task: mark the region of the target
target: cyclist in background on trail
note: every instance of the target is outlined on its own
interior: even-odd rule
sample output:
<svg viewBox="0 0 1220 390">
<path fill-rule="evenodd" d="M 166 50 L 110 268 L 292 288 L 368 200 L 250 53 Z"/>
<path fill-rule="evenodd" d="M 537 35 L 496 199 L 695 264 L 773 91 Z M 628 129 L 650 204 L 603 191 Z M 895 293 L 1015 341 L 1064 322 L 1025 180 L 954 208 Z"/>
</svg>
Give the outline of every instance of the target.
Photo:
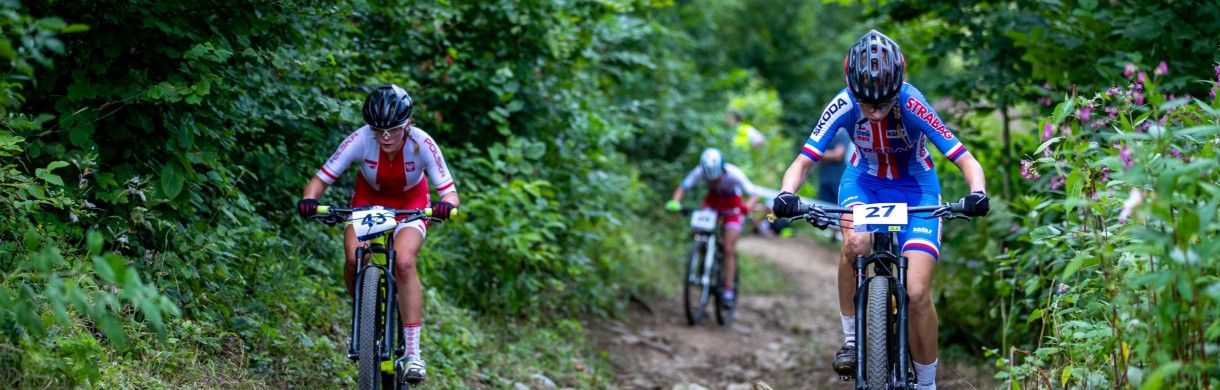
<svg viewBox="0 0 1220 390">
<path fill-rule="evenodd" d="M 801 152 L 785 173 L 781 189 L 772 206 L 775 216 L 786 217 L 798 215 L 800 199 L 791 192 L 799 188 L 815 162 L 821 159 L 836 133 L 847 132 L 856 148 L 841 179 L 838 206 L 848 208 L 863 204 L 889 202 L 914 206 L 941 204 L 940 187 L 926 143 L 930 142 L 959 168 L 972 192 L 962 199 L 967 216 L 983 216 L 989 211 L 989 199 L 985 191 L 985 176 L 980 164 L 946 126 L 919 90 L 904 82 L 905 62 L 897 44 L 881 33 L 871 29 L 851 47 L 844 64 L 847 87 L 838 93 L 826 107 Z M 938 362 L 937 315 L 931 297 L 932 274 L 939 255 L 941 219 L 912 218 L 907 232 L 899 234 L 902 255 L 909 258 L 907 289 L 910 301 L 910 344 L 920 389 L 935 389 L 935 375 Z M 835 356 L 833 369 L 841 375 L 854 375 L 856 363 L 854 258 L 858 255 L 867 255 L 871 249 L 871 234 L 853 234 L 850 214 L 843 214 L 844 236 L 838 274 L 839 298 L 845 343 Z"/>
<path fill-rule="evenodd" d="M 362 111 L 366 124 L 348 136 L 308 183 L 298 204 L 298 211 L 304 217 L 316 215 L 319 197 L 353 163 L 360 165 L 351 207 L 380 206 L 396 209 L 415 209 L 431 207 L 435 218 L 448 219 L 451 212 L 460 204 L 452 176 L 448 170 L 439 147 L 427 133 L 412 125 L 413 102 L 406 90 L 392 84 L 379 87 L 367 96 Z M 398 300 L 406 351 L 395 363 L 405 371 L 408 382 L 418 383 L 426 378 L 426 364 L 420 356 L 420 341 L 422 326 L 422 289 L 416 267 L 417 257 L 428 230 L 428 222 L 423 219 L 396 226 L 394 233 L 395 265 L 395 280 L 400 296 Z M 345 229 L 345 259 L 344 276 L 348 292 L 354 296 L 354 285 L 357 269 L 356 248 L 361 245 L 351 225 Z M 432 202 L 429 191 L 429 180 L 435 187 L 442 200 Z"/>
<path fill-rule="evenodd" d="M 740 168 L 735 165 L 725 163 L 721 152 L 714 148 L 708 148 L 702 152 L 699 166 L 690 171 L 681 184 L 674 192 L 671 200 L 666 203 L 666 208 L 671 211 L 678 211 L 682 208 L 680 202 L 687 191 L 702 182 L 708 184 L 708 191 L 701 206 L 713 209 L 721 213 L 721 222 L 723 227 L 724 267 L 721 296 L 723 306 L 731 308 L 735 306 L 734 282 L 737 270 L 737 262 L 736 245 L 742 229 L 743 216 L 759 201 L 754 186 Z M 750 198 L 743 205 L 742 194 L 749 194 Z"/>
<path fill-rule="evenodd" d="M 762 132 L 750 124 L 744 121 L 741 113 L 736 110 L 731 110 L 726 115 L 724 119 L 725 123 L 734 130 L 734 136 L 732 143 L 734 147 L 745 150 L 752 148 L 756 149 L 762 147 L 765 141 L 765 137 Z"/>
</svg>

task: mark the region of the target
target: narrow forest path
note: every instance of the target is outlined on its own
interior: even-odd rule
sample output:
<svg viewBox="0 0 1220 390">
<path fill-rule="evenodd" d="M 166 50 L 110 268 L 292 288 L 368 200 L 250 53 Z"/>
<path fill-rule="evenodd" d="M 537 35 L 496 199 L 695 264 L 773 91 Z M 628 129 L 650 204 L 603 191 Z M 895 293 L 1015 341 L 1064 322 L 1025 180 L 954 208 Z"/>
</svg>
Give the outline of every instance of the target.
<svg viewBox="0 0 1220 390">
<path fill-rule="evenodd" d="M 595 348 L 607 352 L 617 377 L 617 386 L 624 389 L 753 389 L 757 380 L 775 389 L 850 389 L 850 382 L 841 382 L 830 368 L 833 355 L 843 341 L 839 322 L 835 280 L 837 253 L 802 239 L 765 238 L 750 236 L 739 241 L 739 252 L 759 260 L 774 263 L 796 286 L 793 293 L 782 295 L 758 295 L 750 292 L 750 286 L 744 286 L 735 320 L 729 328 L 717 325 L 713 316 L 694 328 L 686 324 L 677 284 L 666 299 L 650 302 L 651 313 L 634 304 L 624 320 L 588 324 Z M 939 373 L 938 389 L 974 389 L 980 380 L 963 378 L 959 371 L 970 371 L 973 377 L 976 371 L 945 367 L 942 363 Z"/>
</svg>

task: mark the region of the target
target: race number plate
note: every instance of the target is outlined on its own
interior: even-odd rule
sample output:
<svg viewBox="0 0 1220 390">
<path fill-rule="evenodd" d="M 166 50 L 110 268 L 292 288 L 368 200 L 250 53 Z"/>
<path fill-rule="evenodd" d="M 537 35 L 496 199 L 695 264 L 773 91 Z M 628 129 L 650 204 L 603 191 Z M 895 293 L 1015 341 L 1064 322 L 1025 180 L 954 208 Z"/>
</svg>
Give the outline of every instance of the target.
<svg viewBox="0 0 1220 390">
<path fill-rule="evenodd" d="M 880 203 L 876 204 L 868 204 L 856 206 L 853 211 L 853 218 L 858 230 L 874 232 L 899 231 L 903 230 L 908 221 L 907 205 L 903 203 Z"/>
<path fill-rule="evenodd" d="M 351 214 L 351 222 L 360 241 L 367 241 L 386 231 L 393 229 L 398 225 L 393 210 L 377 209 L 372 210 L 366 210 L 356 211 Z"/>
<path fill-rule="evenodd" d="M 691 227 L 693 230 L 706 231 L 714 231 L 716 226 L 717 212 L 710 209 L 701 209 L 693 212 L 691 218 Z"/>
</svg>

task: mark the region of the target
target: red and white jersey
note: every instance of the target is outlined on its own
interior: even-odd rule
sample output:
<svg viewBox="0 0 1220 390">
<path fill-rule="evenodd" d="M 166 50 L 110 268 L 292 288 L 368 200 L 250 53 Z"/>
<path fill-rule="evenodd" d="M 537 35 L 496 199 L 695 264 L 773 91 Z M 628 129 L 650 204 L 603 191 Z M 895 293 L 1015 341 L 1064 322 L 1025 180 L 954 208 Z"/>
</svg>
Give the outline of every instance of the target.
<svg viewBox="0 0 1220 390">
<path fill-rule="evenodd" d="M 375 137 L 380 136 L 366 124 L 347 137 L 331 157 L 315 175 L 328 184 L 332 184 L 352 163 L 360 163 L 360 174 L 367 186 L 362 185 L 358 181 L 357 192 L 366 187 L 379 197 L 388 197 L 401 196 L 422 182 L 432 182 L 440 196 L 456 191 L 453 180 L 439 148 L 431 137 L 421 129 L 413 127 L 405 134 L 406 140 L 399 155 L 392 159 L 382 151 Z M 425 171 L 429 181 L 424 181 Z"/>
</svg>

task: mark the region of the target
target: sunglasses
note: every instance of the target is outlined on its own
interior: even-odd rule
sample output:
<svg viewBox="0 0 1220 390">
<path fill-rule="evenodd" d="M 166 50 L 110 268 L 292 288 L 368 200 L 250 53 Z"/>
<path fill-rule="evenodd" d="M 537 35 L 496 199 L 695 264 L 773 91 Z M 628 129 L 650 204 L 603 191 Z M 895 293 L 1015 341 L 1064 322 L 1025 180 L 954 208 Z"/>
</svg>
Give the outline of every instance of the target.
<svg viewBox="0 0 1220 390">
<path fill-rule="evenodd" d="M 893 99 L 883 102 L 874 104 L 861 102 L 857 100 L 858 105 L 866 112 L 886 111 L 893 108 L 897 101 L 897 99 Z"/>
<path fill-rule="evenodd" d="M 370 127 L 375 132 L 380 132 L 383 139 L 388 140 L 399 137 L 406 128 L 406 125 L 396 127 L 392 128 L 382 128 Z"/>
</svg>

